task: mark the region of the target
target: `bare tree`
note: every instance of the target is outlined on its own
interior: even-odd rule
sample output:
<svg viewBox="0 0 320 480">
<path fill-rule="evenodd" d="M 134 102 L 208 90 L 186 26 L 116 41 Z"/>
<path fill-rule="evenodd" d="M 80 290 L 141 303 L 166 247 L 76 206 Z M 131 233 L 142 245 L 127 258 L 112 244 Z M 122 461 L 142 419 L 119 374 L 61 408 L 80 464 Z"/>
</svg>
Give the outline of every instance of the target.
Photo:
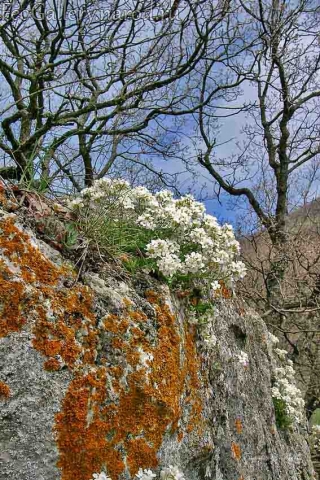
<svg viewBox="0 0 320 480">
<path fill-rule="evenodd" d="M 0 35 L 2 42 L 0 60 L 1 86 L 0 109 L 1 113 L 0 144 L 3 167 L 0 172 L 3 177 L 29 181 L 36 178 L 39 183 L 61 186 L 64 181 L 77 190 L 106 174 L 118 159 L 135 162 L 151 171 L 151 165 L 145 158 L 159 156 L 168 160 L 178 153 L 180 147 L 174 136 L 184 127 L 182 119 L 185 115 L 196 112 L 200 105 L 209 105 L 220 90 L 235 88 L 242 81 L 237 72 L 224 79 L 223 83 L 207 90 L 200 100 L 198 93 L 199 81 L 205 77 L 209 79 L 215 66 L 244 48 L 237 44 L 238 31 L 229 24 L 234 11 L 233 2 L 228 0 L 158 2 L 134 0 L 101 1 L 95 0 L 12 0 L 1 4 L 2 20 L 0 24 Z"/>
<path fill-rule="evenodd" d="M 205 105 L 200 107 L 197 117 L 199 145 L 196 161 L 213 181 L 218 195 L 224 192 L 237 200 L 239 208 L 245 207 L 242 233 L 243 255 L 250 270 L 241 292 L 257 306 L 275 332 L 283 336 L 288 343 L 297 365 L 301 365 L 299 372 L 305 380 L 308 404 L 311 411 L 320 404 L 320 384 L 317 380 L 320 355 L 319 349 L 320 277 L 319 248 L 319 212 L 315 215 L 315 203 L 310 210 L 306 207 L 293 215 L 289 215 L 298 206 L 306 205 L 315 194 L 319 178 L 320 154 L 320 43 L 319 3 L 313 0 L 300 0 L 293 2 L 285 0 L 239 0 L 241 22 L 249 22 L 248 34 L 256 40 L 246 51 L 245 57 L 250 58 L 254 65 L 244 84 L 247 94 L 242 103 L 247 109 L 247 119 L 242 115 L 239 119 L 244 125 L 233 154 L 223 158 L 218 153 L 217 121 L 221 110 L 212 111 Z M 236 102 L 230 102 L 223 115 L 233 115 L 232 109 Z M 239 73 L 241 66 L 233 68 Z"/>
</svg>

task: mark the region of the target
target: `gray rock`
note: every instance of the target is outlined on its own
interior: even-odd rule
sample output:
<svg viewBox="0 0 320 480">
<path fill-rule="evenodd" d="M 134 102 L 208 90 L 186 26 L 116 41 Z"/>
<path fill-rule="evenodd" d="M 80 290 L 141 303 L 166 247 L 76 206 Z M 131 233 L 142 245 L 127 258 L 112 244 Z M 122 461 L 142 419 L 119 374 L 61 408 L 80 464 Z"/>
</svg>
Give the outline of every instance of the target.
<svg viewBox="0 0 320 480">
<path fill-rule="evenodd" d="M 1 263 L 0 321 L 4 323 L 0 345 L 0 382 L 10 387 L 10 396 L 2 395 L 0 399 L 0 480 L 90 480 L 94 472 L 106 471 L 114 480 L 133 478 L 139 466 L 159 471 L 169 465 L 174 465 L 184 472 L 186 480 L 312 480 L 313 471 L 304 428 L 282 431 L 277 429 L 271 394 L 271 373 L 276 361 L 273 357 L 266 327 L 262 320 L 236 300 L 222 300 L 217 303 L 212 328 L 217 341 L 213 347 L 204 346 L 195 328 L 188 324 L 188 314 L 182 302 L 173 296 L 166 287 L 145 275 L 124 282 L 105 274 L 86 274 L 85 285 L 71 283 L 72 273 L 63 269 L 63 259 L 51 249 L 47 263 L 42 261 L 47 249 L 33 250 L 37 237 L 31 234 L 19 240 L 26 252 L 16 257 L 6 250 L 6 244 L 0 234 L 0 248 L 5 262 Z M 20 303 L 20 309 L 16 310 L 12 329 L 5 319 L 11 315 L 7 307 L 16 297 Z M 248 354 L 248 367 L 241 364 L 237 356 L 242 351 Z M 1 216 L 0 227 L 3 236 L 6 216 Z M 20 235 L 16 229 L 11 240 Z M 24 321 L 16 323 L 19 314 Z M 45 267 L 49 275 L 41 275 Z"/>
</svg>

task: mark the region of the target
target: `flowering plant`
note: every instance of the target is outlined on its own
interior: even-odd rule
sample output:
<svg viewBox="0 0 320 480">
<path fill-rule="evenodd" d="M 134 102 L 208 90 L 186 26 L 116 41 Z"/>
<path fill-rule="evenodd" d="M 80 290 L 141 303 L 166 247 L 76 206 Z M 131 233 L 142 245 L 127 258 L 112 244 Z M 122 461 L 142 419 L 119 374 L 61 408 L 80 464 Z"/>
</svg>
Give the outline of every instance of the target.
<svg viewBox="0 0 320 480">
<path fill-rule="evenodd" d="M 184 474 L 180 471 L 178 467 L 170 465 L 160 471 L 160 480 L 185 480 Z M 140 468 L 138 472 L 135 476 L 138 480 L 152 480 L 158 476 L 149 469 L 144 469 Z M 95 473 L 92 480 L 111 480 L 111 478 L 107 477 L 105 473 L 101 472 L 100 474 Z"/>
<path fill-rule="evenodd" d="M 93 480 L 111 480 L 111 478 L 107 476 L 104 472 L 99 473 L 101 474 L 94 473 L 93 476 Z"/>
<path fill-rule="evenodd" d="M 121 253 L 131 254 L 139 252 L 144 258 L 143 266 L 158 271 L 171 283 L 187 283 L 204 291 L 211 297 L 217 296 L 222 285 L 231 287 L 234 281 L 245 276 L 245 268 L 243 263 L 237 260 L 239 252 L 239 244 L 235 239 L 232 227 L 228 224 L 220 226 L 215 217 L 205 213 L 205 207 L 189 195 L 176 199 L 170 191 L 164 190 L 154 194 L 144 187 L 132 188 L 129 183 L 123 180 L 113 180 L 105 178 L 95 182 L 92 187 L 84 189 L 79 196 L 70 202 L 69 206 L 80 214 L 80 226 L 82 216 L 86 234 L 91 229 L 91 235 L 100 246 L 119 248 Z"/>
<path fill-rule="evenodd" d="M 320 425 L 316 424 L 318 425 L 313 425 L 311 431 L 311 441 L 312 447 L 314 452 L 319 455 L 320 453 Z"/>
<path fill-rule="evenodd" d="M 272 389 L 272 396 L 276 412 L 277 423 L 281 427 L 286 428 L 293 424 L 298 425 L 303 421 L 304 415 L 304 401 L 300 389 L 295 386 L 295 372 L 293 368 L 293 362 L 287 358 L 287 351 L 278 348 L 274 348 L 274 351 L 277 355 L 282 365 L 276 368 L 273 373 L 274 379 L 274 383 Z M 277 336 L 269 335 L 273 346 L 275 346 L 278 342 Z"/>
<path fill-rule="evenodd" d="M 136 475 L 137 479 L 142 480 L 152 480 L 157 476 L 152 471 L 148 469 L 144 469 L 144 470 L 140 468 L 137 474 Z"/>
</svg>

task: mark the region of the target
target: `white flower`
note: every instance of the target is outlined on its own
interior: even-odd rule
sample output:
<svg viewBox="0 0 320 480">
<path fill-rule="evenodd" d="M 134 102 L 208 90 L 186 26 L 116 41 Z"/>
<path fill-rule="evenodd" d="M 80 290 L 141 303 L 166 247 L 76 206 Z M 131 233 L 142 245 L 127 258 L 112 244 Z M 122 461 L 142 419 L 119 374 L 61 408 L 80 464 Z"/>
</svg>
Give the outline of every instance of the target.
<svg viewBox="0 0 320 480">
<path fill-rule="evenodd" d="M 93 480 L 111 480 L 111 478 L 107 476 L 104 472 L 99 473 L 101 474 L 94 473 L 93 476 Z"/>
<path fill-rule="evenodd" d="M 185 480 L 184 475 L 176 466 L 169 465 L 169 467 L 163 469 L 160 473 L 160 479 L 163 480 Z"/>
<path fill-rule="evenodd" d="M 241 351 L 240 354 L 237 355 L 239 363 L 246 367 L 248 366 L 249 362 L 248 354 L 245 352 Z"/>
<path fill-rule="evenodd" d="M 287 357 L 285 356 L 289 353 L 285 350 L 284 350 L 276 348 L 274 351 L 275 351 L 275 352 L 281 360 L 283 360 Z"/>
<path fill-rule="evenodd" d="M 205 266 L 205 265 L 202 254 L 197 252 L 193 252 L 190 254 L 186 255 L 184 262 L 185 270 L 186 272 L 195 273 L 196 273 L 202 270 Z"/>
<path fill-rule="evenodd" d="M 73 209 L 82 208 L 84 207 L 84 203 L 82 198 L 80 197 L 78 197 L 73 200 L 69 202 L 68 203 L 68 207 L 73 210 Z"/>
<path fill-rule="evenodd" d="M 156 223 L 154 217 L 151 213 L 147 212 L 138 217 L 137 222 L 137 224 L 149 230 L 152 230 L 156 228 Z"/>
<path fill-rule="evenodd" d="M 161 191 L 156 193 L 155 195 L 156 199 L 164 203 L 166 203 L 172 201 L 173 197 L 173 193 L 167 190 L 161 190 Z"/>
<path fill-rule="evenodd" d="M 135 208 L 134 203 L 130 197 L 128 196 L 126 196 L 122 201 L 122 205 L 124 209 L 131 210 L 133 210 Z"/>
<path fill-rule="evenodd" d="M 178 256 L 174 254 L 170 255 L 169 254 L 165 256 L 160 258 L 157 263 L 159 269 L 163 274 L 164 275 L 170 277 L 177 273 L 181 268 L 181 261 Z"/>
<path fill-rule="evenodd" d="M 154 474 L 151 470 L 147 469 L 142 470 L 141 467 L 138 472 L 135 476 L 140 480 L 152 480 L 155 476 L 156 478 L 156 474 Z"/>
<path fill-rule="evenodd" d="M 281 400 L 285 403 L 286 413 L 291 419 L 293 423 L 298 424 L 302 422 L 304 417 L 304 401 L 300 389 L 296 387 L 294 377 L 294 370 L 292 366 L 292 361 L 286 359 L 287 352 L 286 350 L 274 349 L 282 363 L 283 367 L 278 367 L 274 369 L 275 382 L 271 390 L 272 397 Z"/>
<path fill-rule="evenodd" d="M 216 291 L 221 289 L 221 286 L 219 282 L 215 280 L 215 282 L 214 280 L 211 284 L 211 288 L 213 292 L 217 292 Z"/>
<path fill-rule="evenodd" d="M 281 399 L 282 397 L 282 396 L 278 387 L 272 387 L 271 392 L 272 390 L 272 397 L 274 398 Z"/>
<path fill-rule="evenodd" d="M 274 335 L 270 332 L 268 332 L 268 336 L 270 341 L 272 345 L 277 345 L 275 344 L 279 343 L 279 339 Z"/>
<path fill-rule="evenodd" d="M 246 268 L 243 262 L 239 261 L 237 262 L 232 262 L 231 265 L 231 270 L 234 276 L 235 276 L 240 279 L 243 278 L 246 274 Z"/>
<path fill-rule="evenodd" d="M 214 347 L 217 343 L 217 337 L 212 333 L 207 332 L 209 333 L 204 332 L 203 335 L 203 342 L 210 348 Z"/>
<path fill-rule="evenodd" d="M 146 248 L 147 254 L 150 258 L 153 258 L 164 257 L 176 252 L 178 250 L 178 246 L 175 242 L 168 240 L 156 239 L 154 240 L 153 240 L 148 244 Z"/>
</svg>

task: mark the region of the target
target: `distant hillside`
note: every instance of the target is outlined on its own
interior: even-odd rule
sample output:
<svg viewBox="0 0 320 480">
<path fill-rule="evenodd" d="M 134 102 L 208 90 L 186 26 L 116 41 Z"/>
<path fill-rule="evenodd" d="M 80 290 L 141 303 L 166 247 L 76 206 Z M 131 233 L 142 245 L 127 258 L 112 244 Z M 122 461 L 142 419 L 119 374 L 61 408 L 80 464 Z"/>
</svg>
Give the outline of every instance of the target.
<svg viewBox="0 0 320 480">
<path fill-rule="evenodd" d="M 283 253 L 288 266 L 287 274 L 282 291 L 283 296 L 286 298 L 286 302 L 304 302 L 307 295 L 310 294 L 315 285 L 320 274 L 320 197 L 313 201 L 298 208 L 288 216 L 287 227 L 287 245 L 286 249 Z M 278 252 L 276 253 L 266 232 L 263 230 L 253 235 L 240 238 L 242 256 L 249 270 L 244 282 L 246 289 L 253 290 L 262 299 L 266 297 L 265 280 L 266 276 L 270 268 L 270 263 Z"/>
</svg>

